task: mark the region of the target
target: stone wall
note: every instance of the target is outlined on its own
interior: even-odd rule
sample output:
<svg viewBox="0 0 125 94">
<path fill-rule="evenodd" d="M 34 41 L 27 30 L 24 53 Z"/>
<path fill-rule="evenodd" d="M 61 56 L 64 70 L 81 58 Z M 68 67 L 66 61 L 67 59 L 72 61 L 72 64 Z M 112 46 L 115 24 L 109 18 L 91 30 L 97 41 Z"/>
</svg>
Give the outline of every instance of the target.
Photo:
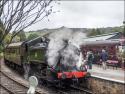
<svg viewBox="0 0 125 94">
<path fill-rule="evenodd" d="M 107 80 L 94 77 L 90 77 L 92 78 L 88 78 L 86 82 L 87 86 L 87 88 L 91 89 L 93 93 L 94 94 L 125 94 L 125 83 L 118 82 L 114 81 L 111 81 Z"/>
</svg>

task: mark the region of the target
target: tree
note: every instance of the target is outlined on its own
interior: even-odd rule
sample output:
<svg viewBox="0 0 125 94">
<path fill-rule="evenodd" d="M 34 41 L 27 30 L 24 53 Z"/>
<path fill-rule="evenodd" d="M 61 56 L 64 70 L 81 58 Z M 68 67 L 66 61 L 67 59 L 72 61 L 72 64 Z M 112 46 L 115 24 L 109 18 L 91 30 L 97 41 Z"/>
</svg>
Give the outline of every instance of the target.
<svg viewBox="0 0 125 94">
<path fill-rule="evenodd" d="M 28 37 L 27 39 L 30 40 L 35 38 L 39 36 L 35 33 L 31 33 Z"/>
<path fill-rule="evenodd" d="M 20 39 L 18 40 L 22 41 L 25 41 L 26 40 L 26 36 L 24 31 L 22 29 L 22 31 L 17 34 L 17 35 Z"/>
<path fill-rule="evenodd" d="M 123 35 L 125 38 L 125 21 L 123 21 Z"/>
<path fill-rule="evenodd" d="M 9 44 L 11 38 L 11 34 L 10 33 L 4 38 L 3 43 L 4 45 L 2 46 Z"/>
<path fill-rule="evenodd" d="M 97 34 L 96 29 L 93 29 L 90 31 L 89 32 L 87 35 L 88 36 L 96 36 Z"/>
<path fill-rule="evenodd" d="M 96 35 L 101 35 L 101 32 L 97 27 L 96 31 Z"/>
<path fill-rule="evenodd" d="M 2 37 L 4 33 L 4 27 L 2 22 L 1 21 L 0 19 L 0 37 Z"/>
<path fill-rule="evenodd" d="M 88 36 L 92 36 L 101 35 L 102 33 L 98 28 L 97 29 L 93 29 L 90 31 L 89 32 L 87 35 Z"/>
<path fill-rule="evenodd" d="M 53 6 L 50 5 L 53 0 L 0 0 L 0 25 L 4 26 L 4 28 L 0 28 L 2 31 L 2 35 L 0 37 L 0 45 L 6 37 L 10 32 L 16 31 L 17 32 L 13 33 L 12 34 L 10 41 L 20 32 L 26 28 L 32 25 L 33 24 L 37 23 L 37 22 L 42 20 L 53 12 L 52 11 Z M 1 30 L 0 33 L 1 35 Z"/>
<path fill-rule="evenodd" d="M 3 24 L 0 19 L 0 39 L 2 37 L 4 33 L 4 29 L 5 29 Z M 0 52 L 2 52 L 4 45 L 3 40 L 0 44 Z"/>
</svg>

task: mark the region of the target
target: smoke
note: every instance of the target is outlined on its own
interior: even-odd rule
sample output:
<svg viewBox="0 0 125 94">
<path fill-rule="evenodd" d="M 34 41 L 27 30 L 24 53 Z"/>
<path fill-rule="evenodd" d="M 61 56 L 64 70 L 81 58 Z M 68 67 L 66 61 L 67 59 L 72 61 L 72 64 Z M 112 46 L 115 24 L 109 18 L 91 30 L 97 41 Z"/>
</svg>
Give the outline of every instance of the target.
<svg viewBox="0 0 125 94">
<path fill-rule="evenodd" d="M 48 46 L 47 53 L 47 57 L 48 65 L 51 67 L 57 67 L 55 66 L 59 63 L 57 62 L 61 62 L 62 65 L 63 63 L 63 65 L 71 67 L 75 65 L 77 66 L 77 69 L 82 63 L 81 64 L 82 60 L 82 58 L 81 60 L 82 54 L 80 52 L 80 46 L 82 43 L 83 38 L 87 37 L 86 36 L 85 33 L 79 32 L 74 32 L 70 29 L 66 28 L 62 27 L 64 28 L 61 28 L 61 30 L 51 33 L 49 36 L 50 41 Z M 59 59 L 61 55 L 62 59 L 61 60 Z"/>
<path fill-rule="evenodd" d="M 76 62 L 78 62 L 80 53 L 78 48 L 71 44 L 68 44 L 66 48 L 61 52 L 62 59 L 61 60 L 61 64 L 65 65 L 66 66 L 72 66 L 76 65 Z"/>
</svg>

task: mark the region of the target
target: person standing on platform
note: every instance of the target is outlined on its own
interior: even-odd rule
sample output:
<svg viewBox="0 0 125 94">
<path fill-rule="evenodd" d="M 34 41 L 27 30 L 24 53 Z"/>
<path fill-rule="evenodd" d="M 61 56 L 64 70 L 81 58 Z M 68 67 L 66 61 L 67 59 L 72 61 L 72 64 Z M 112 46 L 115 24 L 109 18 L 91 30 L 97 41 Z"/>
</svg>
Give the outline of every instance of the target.
<svg viewBox="0 0 125 94">
<path fill-rule="evenodd" d="M 89 69 L 92 69 L 93 58 L 94 58 L 92 51 L 88 51 L 87 54 L 87 58 L 86 56 L 87 62 L 87 66 L 88 64 Z"/>
<path fill-rule="evenodd" d="M 107 64 L 108 54 L 103 48 L 101 55 L 100 55 L 102 63 L 102 66 L 105 71 L 107 67 L 107 66 L 106 62 Z"/>
</svg>

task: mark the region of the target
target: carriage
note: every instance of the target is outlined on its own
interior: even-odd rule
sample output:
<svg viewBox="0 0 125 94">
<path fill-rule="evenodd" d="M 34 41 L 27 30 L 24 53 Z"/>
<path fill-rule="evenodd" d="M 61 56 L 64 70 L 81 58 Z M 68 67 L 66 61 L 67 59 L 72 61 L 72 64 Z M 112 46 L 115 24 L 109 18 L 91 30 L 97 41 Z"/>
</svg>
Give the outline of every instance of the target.
<svg viewBox="0 0 125 94">
<path fill-rule="evenodd" d="M 123 39 L 114 39 L 110 40 L 105 40 L 91 41 L 87 41 L 82 45 L 81 46 L 82 52 L 85 59 L 87 51 L 92 50 L 93 54 L 94 54 L 94 58 L 93 63 L 97 64 L 101 64 L 100 58 L 100 54 L 103 48 L 104 49 L 108 52 L 108 61 L 107 61 L 109 65 L 113 65 L 119 67 L 123 66 L 122 65 L 122 58 L 121 54 L 125 51 L 125 40 Z"/>
</svg>

